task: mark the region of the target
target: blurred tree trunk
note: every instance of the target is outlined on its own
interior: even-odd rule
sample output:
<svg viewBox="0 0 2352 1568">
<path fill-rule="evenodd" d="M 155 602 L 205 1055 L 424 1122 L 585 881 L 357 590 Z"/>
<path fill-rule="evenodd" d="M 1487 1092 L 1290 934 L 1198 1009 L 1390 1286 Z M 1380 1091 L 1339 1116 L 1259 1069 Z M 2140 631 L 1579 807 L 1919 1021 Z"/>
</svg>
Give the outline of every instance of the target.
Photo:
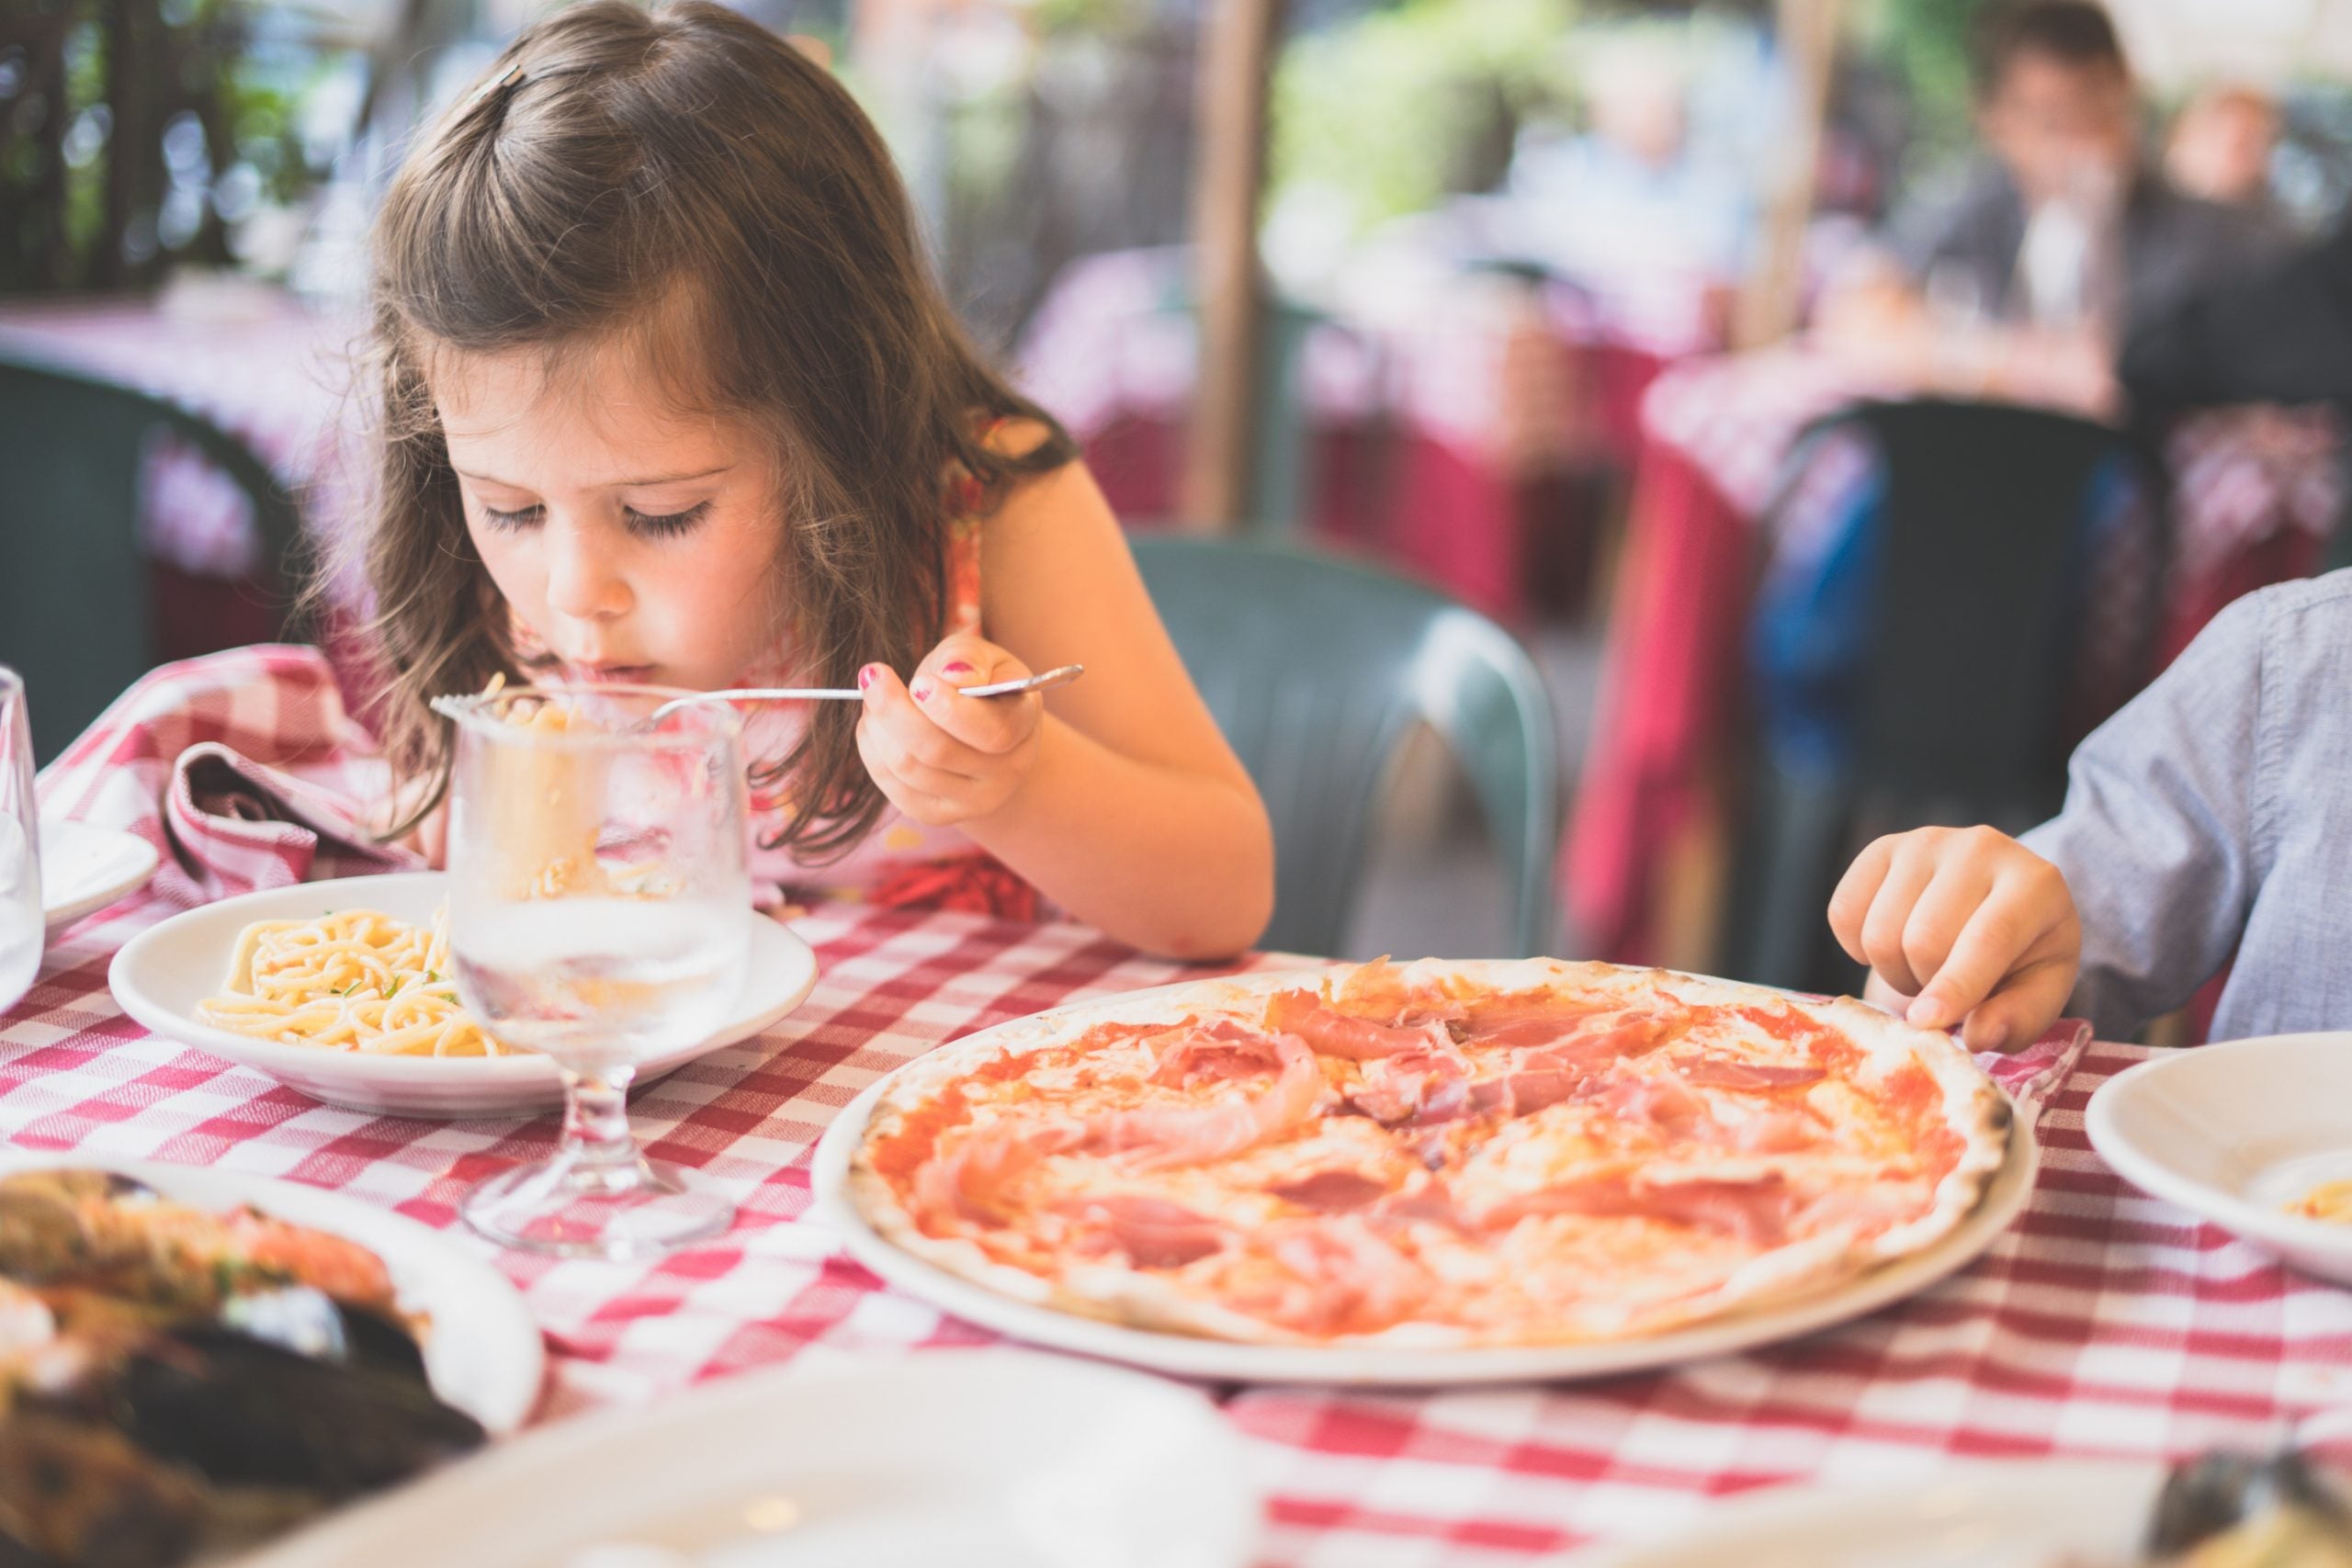
<svg viewBox="0 0 2352 1568">
<path fill-rule="evenodd" d="M 1778 0 L 1778 43 L 1791 83 L 1792 123 L 1765 213 L 1762 254 L 1741 295 L 1734 335 L 1737 347 L 1758 347 L 1787 336 L 1798 325 L 1804 284 L 1804 240 L 1811 217 L 1843 0 Z"/>
<path fill-rule="evenodd" d="M 1265 177 L 1270 72 L 1285 0 L 1216 0 L 1205 19 L 1207 34 L 1201 59 L 1197 118 L 1201 150 L 1195 185 L 1193 233 L 1199 357 L 1179 508 L 1190 525 L 1208 531 L 1230 531 L 1245 519 L 1266 412 L 1257 407 L 1259 347 L 1264 330 L 1265 302 L 1257 236 Z"/>
</svg>

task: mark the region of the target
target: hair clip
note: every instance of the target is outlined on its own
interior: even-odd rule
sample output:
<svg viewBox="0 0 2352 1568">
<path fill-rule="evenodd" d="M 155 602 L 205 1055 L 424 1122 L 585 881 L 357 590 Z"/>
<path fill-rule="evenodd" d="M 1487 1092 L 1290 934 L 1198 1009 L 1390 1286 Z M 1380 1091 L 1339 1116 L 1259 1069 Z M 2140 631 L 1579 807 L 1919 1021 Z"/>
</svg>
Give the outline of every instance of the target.
<svg viewBox="0 0 2352 1568">
<path fill-rule="evenodd" d="M 507 70 L 478 89 L 465 107 L 469 110 L 479 106 L 482 101 L 514 86 L 518 86 L 526 79 L 524 68 L 519 62 L 509 66 Z"/>
</svg>

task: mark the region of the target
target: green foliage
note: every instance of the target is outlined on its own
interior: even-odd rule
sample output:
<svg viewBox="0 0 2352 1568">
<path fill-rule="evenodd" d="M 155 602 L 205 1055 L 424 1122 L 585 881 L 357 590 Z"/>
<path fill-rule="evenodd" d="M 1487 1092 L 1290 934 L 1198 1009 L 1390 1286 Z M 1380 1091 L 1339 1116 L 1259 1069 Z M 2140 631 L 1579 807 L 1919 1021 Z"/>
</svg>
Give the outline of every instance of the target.
<svg viewBox="0 0 2352 1568">
<path fill-rule="evenodd" d="M 1907 90 L 1912 118 L 1912 135 L 1907 158 L 1914 170 L 1954 157 L 1970 144 L 1973 99 L 1969 54 L 1970 34 L 1985 0 L 1876 0 L 1860 15 L 1860 42 L 1894 68 Z"/>
<path fill-rule="evenodd" d="M 1430 208 L 1452 188 L 1474 142 L 1495 130 L 1498 110 L 1513 118 L 1535 103 L 1565 94 L 1563 41 L 1574 14 L 1573 0 L 1402 0 L 1344 24 L 1291 40 L 1278 62 L 1272 90 L 1270 172 L 1276 191 L 1297 183 L 1325 186 L 1348 197 L 1360 225 Z"/>
<path fill-rule="evenodd" d="M 324 175 L 307 161 L 298 122 L 301 92 L 333 63 L 313 51 L 258 50 L 253 42 L 263 0 L 39 0 L 26 12 L 0 7 L 0 54 L 17 65 L 0 89 L 0 290 L 108 288 L 153 282 L 175 259 L 227 260 L 226 228 L 211 203 L 230 171 L 248 166 L 259 187 L 245 193 L 266 202 L 298 202 Z M 165 236 L 164 244 L 126 243 L 126 234 L 154 234 L 162 202 L 175 178 L 201 192 L 204 215 L 192 232 Z M 164 130 L 185 114 L 203 126 L 203 160 L 196 169 L 169 170 L 164 152 Z M 125 58 L 140 133 L 126 137 L 109 97 L 125 37 L 137 40 Z M 121 188 L 127 208 L 109 211 L 109 184 Z"/>
</svg>

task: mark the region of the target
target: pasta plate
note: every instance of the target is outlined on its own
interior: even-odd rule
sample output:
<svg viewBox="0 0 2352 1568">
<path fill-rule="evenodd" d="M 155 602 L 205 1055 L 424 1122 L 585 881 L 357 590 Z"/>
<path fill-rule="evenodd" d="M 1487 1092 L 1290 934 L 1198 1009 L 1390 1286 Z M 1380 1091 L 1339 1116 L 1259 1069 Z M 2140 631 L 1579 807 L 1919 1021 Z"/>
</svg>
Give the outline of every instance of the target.
<svg viewBox="0 0 2352 1568">
<path fill-rule="evenodd" d="M 244 928 L 256 921 L 308 919 L 351 909 L 374 909 L 414 925 L 426 925 L 446 897 L 447 877 L 438 872 L 351 878 L 266 890 L 187 911 L 137 935 L 115 955 L 108 980 L 116 1000 L 134 1021 L 160 1035 L 256 1070 L 329 1104 L 369 1112 L 445 1118 L 525 1115 L 556 1108 L 562 1100 L 558 1068 L 538 1055 L 457 1057 L 385 1055 L 263 1040 L 208 1024 L 198 1019 L 198 1004 L 220 992 Z M 797 1007 L 816 983 L 817 964 L 808 945 L 775 920 L 754 917 L 751 967 L 730 1020 L 707 1040 L 650 1058 L 639 1066 L 640 1084 L 739 1044 L 746 1066 L 762 1052 L 752 1042 Z"/>
</svg>

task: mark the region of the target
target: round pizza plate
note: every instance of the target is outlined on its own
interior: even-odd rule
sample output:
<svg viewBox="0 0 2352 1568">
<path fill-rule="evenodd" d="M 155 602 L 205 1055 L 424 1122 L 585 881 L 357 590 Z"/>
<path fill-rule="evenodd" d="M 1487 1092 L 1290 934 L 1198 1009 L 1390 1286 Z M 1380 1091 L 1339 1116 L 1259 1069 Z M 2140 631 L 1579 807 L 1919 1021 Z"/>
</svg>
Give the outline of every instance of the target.
<svg viewBox="0 0 2352 1568">
<path fill-rule="evenodd" d="M 1626 1373 L 1732 1353 L 1817 1332 L 1877 1310 L 1934 1285 L 1981 1256 L 2027 1205 L 2039 1170 L 2039 1149 L 2025 1116 L 2012 1116 L 2007 1155 L 1973 1211 L 1941 1241 L 1824 1292 L 1653 1336 L 1598 1343 L 1433 1350 L 1248 1344 L 1135 1328 L 1012 1299 L 913 1257 L 876 1232 L 846 1196 L 850 1166 L 875 1105 L 892 1081 L 888 1076 L 865 1090 L 835 1117 L 818 1145 L 812 1170 L 818 1216 L 842 1237 L 852 1256 L 893 1286 L 968 1322 L 1033 1344 L 1191 1377 L 1237 1382 L 1414 1386 L 1567 1380 Z"/>
</svg>

